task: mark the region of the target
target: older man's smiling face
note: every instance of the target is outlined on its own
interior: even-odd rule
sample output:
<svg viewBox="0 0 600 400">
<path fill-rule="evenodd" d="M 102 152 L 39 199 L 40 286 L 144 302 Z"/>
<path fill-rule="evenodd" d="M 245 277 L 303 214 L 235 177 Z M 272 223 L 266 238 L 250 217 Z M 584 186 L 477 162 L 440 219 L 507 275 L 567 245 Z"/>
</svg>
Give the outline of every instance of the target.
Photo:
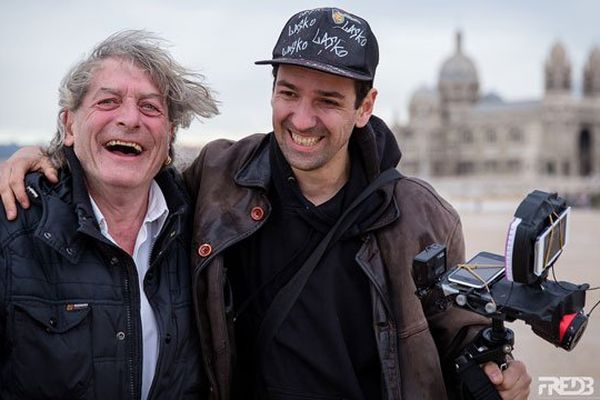
<svg viewBox="0 0 600 400">
<path fill-rule="evenodd" d="M 159 171 L 167 156 L 172 134 L 172 125 L 169 120 L 167 105 L 162 95 L 147 73 L 132 63 L 121 59 L 110 58 L 103 61 L 94 71 L 93 79 L 80 107 L 74 111 L 67 111 L 65 115 L 66 136 L 65 145 L 72 146 L 83 167 L 91 194 L 101 194 L 106 190 L 125 190 L 149 188 L 151 181 Z"/>
</svg>

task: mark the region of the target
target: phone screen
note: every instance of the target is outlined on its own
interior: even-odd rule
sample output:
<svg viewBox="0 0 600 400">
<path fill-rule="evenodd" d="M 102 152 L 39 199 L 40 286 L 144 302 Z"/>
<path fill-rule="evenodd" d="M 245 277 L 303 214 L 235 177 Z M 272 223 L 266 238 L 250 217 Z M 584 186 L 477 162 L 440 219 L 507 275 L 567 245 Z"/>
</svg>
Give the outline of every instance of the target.
<svg viewBox="0 0 600 400">
<path fill-rule="evenodd" d="M 534 261 L 536 275 L 540 276 L 546 268 L 548 268 L 558 257 L 562 252 L 562 250 L 567 243 L 568 234 L 567 225 L 568 218 L 570 211 L 570 207 L 563 211 L 558 218 L 536 239 Z"/>
<path fill-rule="evenodd" d="M 465 286 L 476 288 L 482 288 L 499 278 L 504 274 L 504 258 L 503 256 L 487 252 L 480 252 L 465 264 L 471 266 L 472 273 L 466 268 L 456 268 L 448 277 L 449 281 Z M 477 274 L 476 277 L 473 273 Z"/>
</svg>

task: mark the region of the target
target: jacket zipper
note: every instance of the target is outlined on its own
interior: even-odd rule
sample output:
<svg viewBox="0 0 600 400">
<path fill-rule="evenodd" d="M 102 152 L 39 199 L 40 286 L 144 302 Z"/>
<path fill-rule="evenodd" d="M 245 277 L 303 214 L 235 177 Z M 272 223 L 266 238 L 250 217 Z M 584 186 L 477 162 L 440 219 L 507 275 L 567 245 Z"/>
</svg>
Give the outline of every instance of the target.
<svg viewBox="0 0 600 400">
<path fill-rule="evenodd" d="M 135 320 L 139 317 L 133 313 L 133 303 L 137 289 L 137 284 L 132 288 L 130 276 L 130 270 L 135 275 L 137 270 L 131 258 L 124 263 L 123 271 L 125 287 L 124 292 L 127 300 L 125 304 L 127 320 L 127 337 L 129 340 L 130 355 L 128 360 L 129 368 L 129 374 L 130 382 L 129 386 L 131 398 L 135 400 L 140 400 L 140 395 L 139 390 L 141 387 L 141 382 L 139 371 L 141 364 L 140 355 L 139 340 L 142 332 L 137 329 Z M 139 301 L 139 292 L 138 294 L 138 303 Z"/>
<path fill-rule="evenodd" d="M 124 271 L 125 276 L 124 281 L 125 293 L 126 301 L 125 305 L 127 322 L 126 324 L 127 328 L 127 333 L 126 337 L 129 341 L 129 356 L 128 360 L 129 378 L 129 392 L 132 399 L 137 399 L 135 387 L 134 355 L 135 352 L 134 347 L 134 342 L 135 338 L 133 334 L 133 324 L 132 315 L 130 282 L 127 276 L 127 271 Z"/>
</svg>

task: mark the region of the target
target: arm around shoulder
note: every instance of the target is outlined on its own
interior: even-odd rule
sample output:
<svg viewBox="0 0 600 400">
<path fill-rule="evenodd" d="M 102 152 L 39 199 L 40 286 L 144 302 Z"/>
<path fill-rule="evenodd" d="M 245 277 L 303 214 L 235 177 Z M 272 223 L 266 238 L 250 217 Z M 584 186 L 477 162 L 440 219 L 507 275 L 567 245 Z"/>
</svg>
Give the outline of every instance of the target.
<svg viewBox="0 0 600 400">
<path fill-rule="evenodd" d="M 57 170 L 47 157 L 43 155 L 41 148 L 36 146 L 26 146 L 18 150 L 0 166 L 0 195 L 5 211 L 7 219 L 12 220 L 16 218 L 17 214 L 17 202 L 24 208 L 29 208 L 29 201 L 24 184 L 25 176 L 28 172 L 39 171 L 43 173 L 50 182 L 54 183 L 58 182 L 58 174 Z"/>
</svg>

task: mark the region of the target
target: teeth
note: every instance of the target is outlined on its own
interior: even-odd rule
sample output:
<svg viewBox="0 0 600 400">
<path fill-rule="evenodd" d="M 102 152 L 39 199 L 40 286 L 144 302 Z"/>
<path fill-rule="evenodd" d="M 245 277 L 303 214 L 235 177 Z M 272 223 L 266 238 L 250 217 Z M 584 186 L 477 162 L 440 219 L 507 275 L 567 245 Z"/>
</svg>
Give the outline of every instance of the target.
<svg viewBox="0 0 600 400">
<path fill-rule="evenodd" d="M 297 144 L 304 146 L 312 146 L 319 142 L 320 138 L 318 137 L 305 137 L 292 133 L 291 134 L 292 140 Z"/>
<path fill-rule="evenodd" d="M 134 149 L 137 154 L 138 152 L 138 154 L 142 152 L 142 146 L 134 142 L 128 142 L 117 140 L 112 140 L 108 142 L 107 142 L 105 146 L 108 147 L 117 146 L 121 146 L 130 147 Z"/>
</svg>

